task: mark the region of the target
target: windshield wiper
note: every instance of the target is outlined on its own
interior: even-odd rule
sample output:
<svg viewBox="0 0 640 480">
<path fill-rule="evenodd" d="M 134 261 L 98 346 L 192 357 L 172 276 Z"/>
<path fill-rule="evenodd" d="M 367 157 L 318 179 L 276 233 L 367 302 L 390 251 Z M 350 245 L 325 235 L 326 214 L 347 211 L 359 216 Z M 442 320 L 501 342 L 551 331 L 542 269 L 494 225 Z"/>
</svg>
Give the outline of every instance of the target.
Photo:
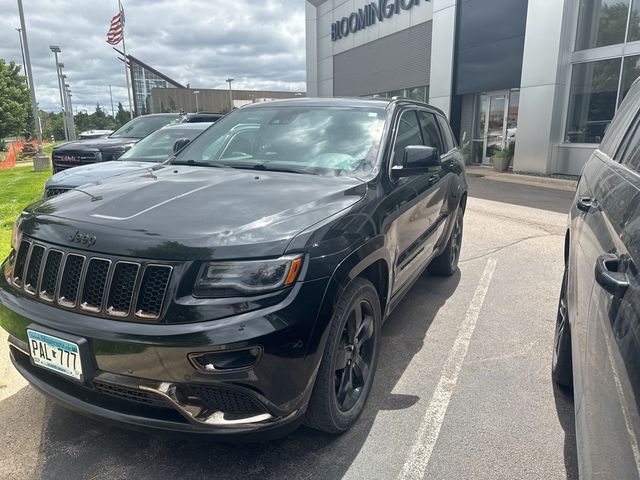
<svg viewBox="0 0 640 480">
<path fill-rule="evenodd" d="M 228 168 L 280 172 L 303 174 L 315 174 L 307 169 L 297 169 L 294 167 L 285 166 L 281 167 L 263 163 L 254 164 L 240 163 L 237 164 L 231 163 L 211 162 L 207 161 L 203 162 L 202 161 L 188 160 L 171 162 L 172 165 L 202 166 L 207 167 Z"/>
<path fill-rule="evenodd" d="M 205 162 L 197 161 L 190 159 L 183 161 L 174 161 L 170 163 L 173 165 L 177 165 L 200 166 L 207 167 L 224 168 L 228 168 L 231 166 L 223 163 L 213 162 Z"/>
<path fill-rule="evenodd" d="M 267 164 L 263 163 L 259 163 L 250 166 L 248 165 L 241 167 L 236 168 L 248 168 L 256 170 L 266 171 L 281 172 L 289 173 L 306 174 L 315 174 L 307 169 L 300 169 L 293 167 L 285 166 L 287 167 L 281 167 Z"/>
</svg>

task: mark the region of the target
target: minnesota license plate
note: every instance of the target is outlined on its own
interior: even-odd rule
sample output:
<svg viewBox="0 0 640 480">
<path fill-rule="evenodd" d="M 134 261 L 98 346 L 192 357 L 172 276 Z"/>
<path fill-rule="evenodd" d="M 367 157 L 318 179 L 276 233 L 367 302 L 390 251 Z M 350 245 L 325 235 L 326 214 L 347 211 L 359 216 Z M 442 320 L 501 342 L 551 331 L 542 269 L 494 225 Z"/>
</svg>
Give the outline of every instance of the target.
<svg viewBox="0 0 640 480">
<path fill-rule="evenodd" d="M 83 373 L 79 348 L 77 344 L 40 332 L 29 329 L 27 331 L 29 342 L 30 355 L 34 364 L 39 366 L 79 380 L 83 380 Z"/>
</svg>

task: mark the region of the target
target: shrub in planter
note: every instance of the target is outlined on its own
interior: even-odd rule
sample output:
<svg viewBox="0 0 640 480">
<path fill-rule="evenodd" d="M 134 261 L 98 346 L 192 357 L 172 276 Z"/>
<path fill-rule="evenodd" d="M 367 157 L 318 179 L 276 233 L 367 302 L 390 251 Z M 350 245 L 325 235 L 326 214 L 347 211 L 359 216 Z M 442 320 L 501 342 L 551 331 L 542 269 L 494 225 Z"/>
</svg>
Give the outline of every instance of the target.
<svg viewBox="0 0 640 480">
<path fill-rule="evenodd" d="M 491 157 L 491 161 L 493 166 L 494 171 L 498 172 L 502 172 L 506 171 L 508 167 L 512 157 L 512 151 L 508 148 L 503 149 L 496 149 L 494 153 Z"/>
<path fill-rule="evenodd" d="M 462 144 L 460 148 L 460 151 L 463 157 L 465 165 L 466 165 L 470 163 L 470 155 L 471 155 L 469 142 L 465 142 L 467 143 Z"/>
</svg>

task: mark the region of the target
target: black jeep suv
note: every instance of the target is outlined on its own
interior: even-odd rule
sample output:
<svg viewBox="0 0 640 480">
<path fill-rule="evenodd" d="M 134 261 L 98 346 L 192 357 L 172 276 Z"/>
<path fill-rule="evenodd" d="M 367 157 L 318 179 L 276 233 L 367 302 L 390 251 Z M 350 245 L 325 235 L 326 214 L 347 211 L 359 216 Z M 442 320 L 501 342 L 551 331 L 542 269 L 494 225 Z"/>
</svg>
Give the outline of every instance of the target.
<svg viewBox="0 0 640 480">
<path fill-rule="evenodd" d="M 381 324 L 427 267 L 436 274 L 451 275 L 457 270 L 467 192 L 463 162 L 443 113 L 427 105 L 406 100 L 297 99 L 252 105 L 232 112 L 200 135 L 167 162 L 37 203 L 26 209 L 16 222 L 11 251 L 0 274 L 0 324 L 8 333 L 13 364 L 33 385 L 68 407 L 94 416 L 137 426 L 213 434 L 276 434 L 296 426 L 301 421 L 326 432 L 341 432 L 352 426 L 365 406 L 375 373 Z"/>
<path fill-rule="evenodd" d="M 179 122 L 181 118 L 179 114 L 150 114 L 136 117 L 108 136 L 99 138 L 66 142 L 54 148 L 52 152 L 52 162 L 54 174 L 67 169 L 83 165 L 116 160 L 126 151 L 141 139 L 168 124 Z"/>
</svg>

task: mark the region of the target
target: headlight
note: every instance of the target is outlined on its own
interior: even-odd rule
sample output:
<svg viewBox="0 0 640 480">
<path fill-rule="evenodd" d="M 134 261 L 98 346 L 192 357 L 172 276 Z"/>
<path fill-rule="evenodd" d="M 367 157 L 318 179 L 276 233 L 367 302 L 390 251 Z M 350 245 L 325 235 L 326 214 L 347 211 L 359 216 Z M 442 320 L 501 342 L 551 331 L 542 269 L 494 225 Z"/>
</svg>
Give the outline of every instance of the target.
<svg viewBox="0 0 640 480">
<path fill-rule="evenodd" d="M 13 226 L 11 240 L 11 247 L 17 252 L 19 248 L 20 242 L 20 238 L 21 236 L 19 228 L 20 219 L 17 219 Z"/>
<path fill-rule="evenodd" d="M 194 291 L 194 296 L 205 297 L 217 297 L 263 293 L 272 291 L 292 285 L 298 277 L 302 264 L 302 255 L 291 255 L 276 259 L 233 262 L 209 262 L 202 266 Z"/>
</svg>

